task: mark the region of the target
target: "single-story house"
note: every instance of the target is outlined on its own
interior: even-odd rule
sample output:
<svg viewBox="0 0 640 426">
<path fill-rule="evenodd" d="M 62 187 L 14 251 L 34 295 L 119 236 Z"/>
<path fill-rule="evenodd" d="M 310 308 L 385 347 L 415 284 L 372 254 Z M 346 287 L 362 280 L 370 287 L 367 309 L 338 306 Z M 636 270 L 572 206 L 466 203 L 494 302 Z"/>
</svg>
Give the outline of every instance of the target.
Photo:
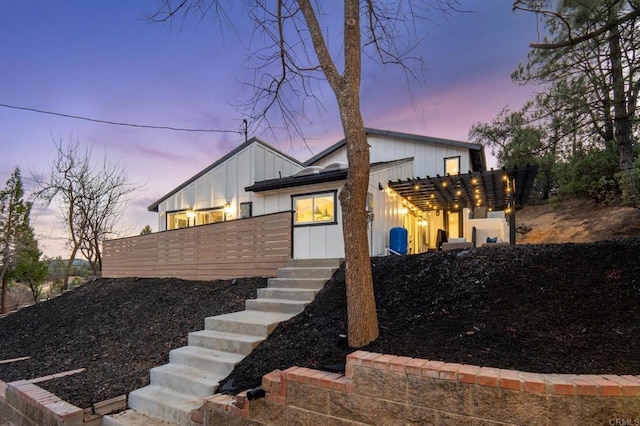
<svg viewBox="0 0 640 426">
<path fill-rule="evenodd" d="M 437 248 L 440 242 L 438 236 L 444 230 L 449 238 L 466 239 L 492 237 L 507 241 L 512 233 L 507 220 L 512 210 L 526 201 L 536 171 L 535 167 L 507 170 L 487 171 L 483 145 L 390 131 L 366 129 L 371 157 L 367 210 L 369 217 L 369 239 L 371 256 L 389 254 L 391 229 L 406 228 L 406 253 L 418 253 Z M 149 210 L 158 213 L 158 230 L 165 231 L 292 210 L 293 245 L 292 258 L 344 257 L 341 214 L 338 196 L 344 185 L 348 171 L 345 140 L 340 141 L 303 163 L 256 138 L 251 138 L 149 206 Z"/>
</svg>

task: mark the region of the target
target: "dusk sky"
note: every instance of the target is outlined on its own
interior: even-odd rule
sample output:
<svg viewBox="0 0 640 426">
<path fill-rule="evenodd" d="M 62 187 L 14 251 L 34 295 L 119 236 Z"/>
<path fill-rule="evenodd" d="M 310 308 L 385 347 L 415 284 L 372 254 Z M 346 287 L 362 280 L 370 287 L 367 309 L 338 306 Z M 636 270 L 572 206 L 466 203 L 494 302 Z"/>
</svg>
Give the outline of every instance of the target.
<svg viewBox="0 0 640 426">
<path fill-rule="evenodd" d="M 247 47 L 252 27 L 237 4 L 229 13 L 237 26 L 237 34 L 221 28 L 210 18 L 169 25 L 148 22 L 145 18 L 159 2 L 155 0 L 24 0 L 3 2 L 0 18 L 0 104 L 37 109 L 116 122 L 197 129 L 221 130 L 226 132 L 180 132 L 109 125 L 0 107 L 0 184 L 2 188 L 15 166 L 20 166 L 27 189 L 31 173 L 45 173 L 55 156 L 54 141 L 78 140 L 82 147 L 93 146 L 95 157 L 105 155 L 124 164 L 130 181 L 144 186 L 128 204 L 123 223 L 124 235 L 137 235 L 147 223 L 156 231 L 157 215 L 148 212 L 146 207 L 244 141 L 240 131 L 243 117 L 233 106 L 252 97 L 242 82 L 251 82 L 252 71 L 246 65 L 251 52 Z M 536 87 L 521 87 L 510 81 L 510 73 L 526 58 L 529 43 L 539 38 L 534 15 L 512 12 L 510 0 L 461 0 L 460 7 L 469 13 L 453 13 L 446 17 L 436 10 L 429 12 L 430 22 L 424 22 L 428 34 L 418 51 L 427 65 L 425 86 L 412 85 L 410 89 L 399 71 L 365 62 L 363 66 L 362 105 L 366 127 L 467 141 L 469 129 L 476 122 L 490 122 L 503 107 L 519 108 L 532 94 Z M 275 136 L 267 128 L 250 128 L 249 137 L 256 136 L 303 161 L 343 138 L 338 113 L 330 91 L 325 92 L 327 111 L 308 111 L 302 124 L 308 149 L 301 140 L 290 140 L 286 132 L 275 129 Z M 43 253 L 48 256 L 69 256 L 59 237 L 64 236 L 56 208 L 33 210 L 32 219 Z M 341 2 L 329 0 L 337 8 Z"/>
</svg>

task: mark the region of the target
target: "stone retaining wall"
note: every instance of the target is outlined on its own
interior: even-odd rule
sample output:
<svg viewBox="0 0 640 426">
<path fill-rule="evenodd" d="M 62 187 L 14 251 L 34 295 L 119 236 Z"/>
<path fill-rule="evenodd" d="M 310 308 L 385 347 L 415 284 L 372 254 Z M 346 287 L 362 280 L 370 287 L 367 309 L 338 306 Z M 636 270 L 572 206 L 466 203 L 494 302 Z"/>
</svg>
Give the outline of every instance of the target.
<svg viewBox="0 0 640 426">
<path fill-rule="evenodd" d="M 640 426 L 640 376 L 547 374 L 536 374 L 510 370 L 489 368 L 357 351 L 348 356 L 345 375 L 295 367 L 282 371 L 277 370 L 264 376 L 262 384 L 267 398 L 249 402 L 244 392 L 236 396 L 216 395 L 205 401 L 203 420 L 205 425 L 369 425 L 447 425 L 451 424 L 496 425 L 587 425 Z"/>
</svg>

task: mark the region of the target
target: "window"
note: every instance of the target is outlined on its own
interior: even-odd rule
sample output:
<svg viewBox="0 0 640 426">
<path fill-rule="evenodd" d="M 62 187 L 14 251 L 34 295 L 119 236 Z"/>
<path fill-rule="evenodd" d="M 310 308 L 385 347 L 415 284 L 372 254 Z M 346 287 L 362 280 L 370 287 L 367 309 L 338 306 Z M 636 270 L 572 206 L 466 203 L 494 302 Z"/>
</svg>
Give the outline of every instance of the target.
<svg viewBox="0 0 640 426">
<path fill-rule="evenodd" d="M 296 196 L 293 196 L 294 225 L 308 225 L 319 224 L 336 223 L 336 191 L 331 192 L 319 193 Z"/>
<path fill-rule="evenodd" d="M 182 211 L 180 212 L 168 213 L 166 217 L 167 217 L 167 229 L 170 230 L 184 228 L 194 225 L 194 219 L 192 211 Z"/>
<path fill-rule="evenodd" d="M 248 218 L 252 216 L 252 202 L 244 202 L 240 203 L 240 218 Z"/>
<path fill-rule="evenodd" d="M 187 210 L 167 213 L 167 230 L 177 229 L 220 222 L 224 221 L 224 212 L 222 208 L 218 208 L 216 209 L 195 211 L 193 210 Z"/>
<path fill-rule="evenodd" d="M 455 156 L 457 157 L 453 157 L 445 158 L 444 161 L 445 175 L 447 174 L 452 175 L 456 175 L 460 174 L 460 156 Z"/>
<path fill-rule="evenodd" d="M 224 213 L 223 209 L 214 209 L 216 210 L 200 211 L 196 212 L 197 221 L 196 224 L 199 225 L 209 224 L 224 221 Z"/>
</svg>

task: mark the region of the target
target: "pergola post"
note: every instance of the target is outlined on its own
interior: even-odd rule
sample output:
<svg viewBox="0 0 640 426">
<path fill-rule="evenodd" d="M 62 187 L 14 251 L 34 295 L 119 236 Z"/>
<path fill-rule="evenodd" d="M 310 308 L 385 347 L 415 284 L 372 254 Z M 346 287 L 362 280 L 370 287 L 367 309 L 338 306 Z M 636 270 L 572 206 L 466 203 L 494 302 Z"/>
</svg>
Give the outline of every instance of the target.
<svg viewBox="0 0 640 426">
<path fill-rule="evenodd" d="M 513 246 L 516 242 L 516 213 L 515 208 L 511 207 L 511 212 L 509 216 L 509 243 Z"/>
</svg>

